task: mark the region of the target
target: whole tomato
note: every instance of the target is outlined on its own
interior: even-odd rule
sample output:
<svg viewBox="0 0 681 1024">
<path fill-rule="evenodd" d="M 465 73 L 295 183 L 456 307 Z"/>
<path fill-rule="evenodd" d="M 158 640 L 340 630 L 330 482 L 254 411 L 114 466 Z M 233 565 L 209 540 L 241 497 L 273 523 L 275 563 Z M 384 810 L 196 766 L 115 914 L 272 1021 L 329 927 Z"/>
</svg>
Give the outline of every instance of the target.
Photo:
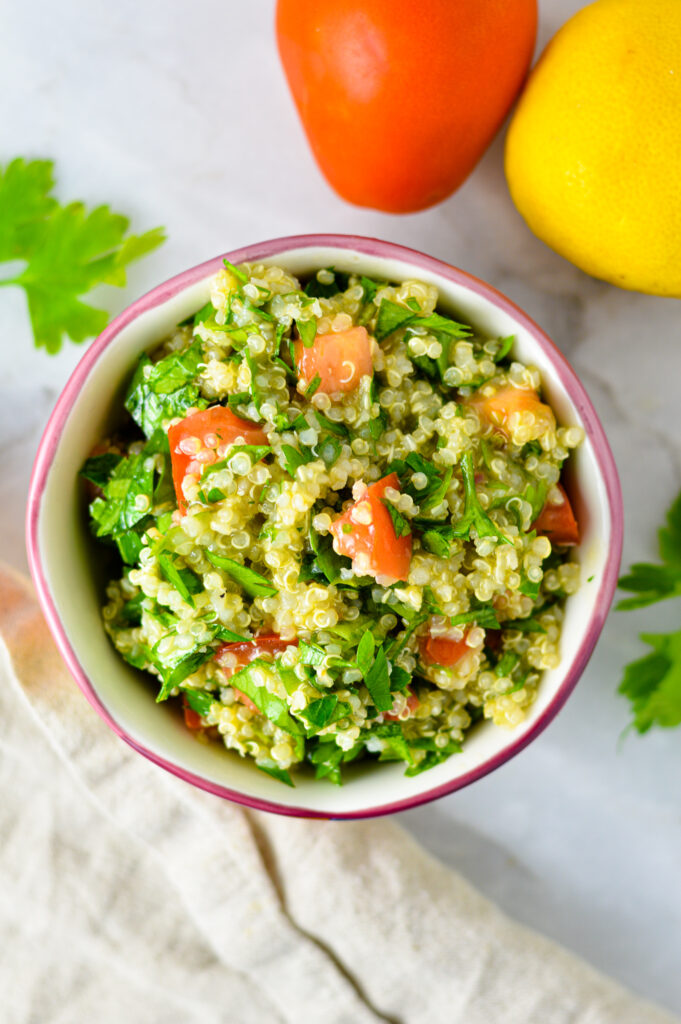
<svg viewBox="0 0 681 1024">
<path fill-rule="evenodd" d="M 276 26 L 279 50 L 284 69 L 314 155 L 331 186 L 349 202 L 390 212 L 411 212 L 431 206 L 451 194 L 467 177 L 500 127 L 526 75 L 534 46 L 537 18 L 537 0 L 278 0 Z"/>
</svg>

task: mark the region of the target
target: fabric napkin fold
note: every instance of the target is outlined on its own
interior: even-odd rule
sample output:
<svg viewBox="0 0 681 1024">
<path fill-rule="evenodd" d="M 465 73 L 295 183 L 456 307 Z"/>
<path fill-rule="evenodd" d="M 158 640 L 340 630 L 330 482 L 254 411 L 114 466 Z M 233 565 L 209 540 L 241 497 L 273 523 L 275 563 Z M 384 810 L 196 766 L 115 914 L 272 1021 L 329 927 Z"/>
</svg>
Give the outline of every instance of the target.
<svg viewBox="0 0 681 1024">
<path fill-rule="evenodd" d="M 672 1024 L 674 1017 L 636 998 L 548 940 L 511 921 L 456 874 L 432 858 L 393 821 L 343 822 L 302 821 L 246 810 L 199 791 L 144 760 L 108 730 L 78 691 L 52 642 L 28 580 L 0 568 L 0 713 L 3 723 L 0 820 L 0 974 L 5 1024 L 143 1024 L 378 1024 Z"/>
</svg>

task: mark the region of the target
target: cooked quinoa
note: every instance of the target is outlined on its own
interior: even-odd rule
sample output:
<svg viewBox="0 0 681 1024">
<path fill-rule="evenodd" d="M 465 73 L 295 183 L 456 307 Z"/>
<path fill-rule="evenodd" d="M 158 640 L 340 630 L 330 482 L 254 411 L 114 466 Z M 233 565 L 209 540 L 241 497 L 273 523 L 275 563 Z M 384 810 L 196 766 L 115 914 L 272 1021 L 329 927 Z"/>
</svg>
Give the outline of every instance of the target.
<svg viewBox="0 0 681 1024">
<path fill-rule="evenodd" d="M 503 728 L 520 724 L 540 687 L 542 671 L 557 667 L 564 599 L 579 586 L 579 567 L 569 547 L 578 539 L 568 497 L 559 482 L 565 461 L 584 436 L 579 426 L 560 426 L 542 397 L 539 371 L 513 358 L 513 338 L 486 338 L 439 309 L 437 288 L 413 279 L 396 284 L 323 269 L 303 284 L 280 266 L 226 264 L 211 282 L 210 302 L 138 362 L 126 397 L 129 425 L 97 447 L 82 470 L 91 488 L 92 531 L 115 551 L 119 568 L 105 591 L 104 626 L 123 659 L 158 680 L 158 700 L 182 699 L 187 726 L 203 741 L 218 740 L 284 782 L 305 762 L 317 777 L 340 783 L 342 765 L 358 758 L 404 761 L 411 776 L 459 752 L 469 729 L 482 717 Z"/>
</svg>

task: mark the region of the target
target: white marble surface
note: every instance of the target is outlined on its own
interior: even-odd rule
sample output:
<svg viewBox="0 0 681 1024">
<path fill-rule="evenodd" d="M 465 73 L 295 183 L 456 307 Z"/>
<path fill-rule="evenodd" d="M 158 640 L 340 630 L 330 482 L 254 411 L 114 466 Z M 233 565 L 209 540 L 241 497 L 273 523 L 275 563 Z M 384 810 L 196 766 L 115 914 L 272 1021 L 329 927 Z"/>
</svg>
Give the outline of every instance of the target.
<svg viewBox="0 0 681 1024">
<path fill-rule="evenodd" d="M 312 162 L 276 60 L 272 31 L 272 0 L 244 2 L 124 0 L 112 5 L 85 0 L 36 0 L 30 5 L 5 2 L 0 13 L 0 163 L 16 154 L 56 158 L 61 197 L 108 202 L 131 216 L 138 230 L 165 223 L 170 241 L 133 271 L 127 290 L 103 289 L 99 298 L 113 313 L 156 282 L 219 252 L 268 237 L 306 231 L 337 231 L 379 236 L 425 250 L 485 278 L 523 306 L 552 336 L 580 373 L 604 422 L 619 465 L 626 506 L 625 561 L 654 554 L 654 528 L 681 483 L 681 452 L 677 416 L 681 347 L 679 303 L 622 292 L 586 277 L 532 237 L 511 204 L 502 175 L 502 143 L 498 139 L 459 194 L 433 211 L 401 218 L 351 208 L 331 194 Z M 681 885 L 681 730 L 619 740 L 627 721 L 627 706 L 615 693 L 624 662 L 640 653 L 636 632 L 674 623 L 678 605 L 655 612 L 611 616 L 591 664 L 566 708 L 544 734 L 514 762 L 460 793 L 400 818 L 438 856 L 455 866 L 514 915 L 570 947 L 639 992 L 681 1013 Z M 4 493 L 0 557 L 23 568 L 23 512 L 30 467 L 38 439 L 58 393 L 82 352 L 71 344 L 56 359 L 32 348 L 22 293 L 5 288 L 0 295 L 0 462 Z M 579 0 L 542 0 L 540 43 L 580 6 Z"/>
</svg>

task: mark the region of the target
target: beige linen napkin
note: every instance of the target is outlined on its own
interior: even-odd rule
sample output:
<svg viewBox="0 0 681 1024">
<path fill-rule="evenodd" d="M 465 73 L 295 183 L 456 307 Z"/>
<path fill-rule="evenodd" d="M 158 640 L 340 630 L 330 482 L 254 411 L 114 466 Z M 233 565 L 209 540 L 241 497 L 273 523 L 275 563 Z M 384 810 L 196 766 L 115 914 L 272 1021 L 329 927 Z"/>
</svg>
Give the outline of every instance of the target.
<svg viewBox="0 0 681 1024">
<path fill-rule="evenodd" d="M 51 640 L 27 580 L 0 569 L 0 714 L 3 722 L 0 773 L 0 1019 L 5 1024 L 277 1024 L 442 1024 L 671 1024 L 671 1016 L 640 1001 L 549 941 L 510 921 L 454 873 L 430 857 L 393 822 L 307 822 L 247 811 L 194 789 L 135 754 L 100 721 L 72 682 Z"/>
</svg>

